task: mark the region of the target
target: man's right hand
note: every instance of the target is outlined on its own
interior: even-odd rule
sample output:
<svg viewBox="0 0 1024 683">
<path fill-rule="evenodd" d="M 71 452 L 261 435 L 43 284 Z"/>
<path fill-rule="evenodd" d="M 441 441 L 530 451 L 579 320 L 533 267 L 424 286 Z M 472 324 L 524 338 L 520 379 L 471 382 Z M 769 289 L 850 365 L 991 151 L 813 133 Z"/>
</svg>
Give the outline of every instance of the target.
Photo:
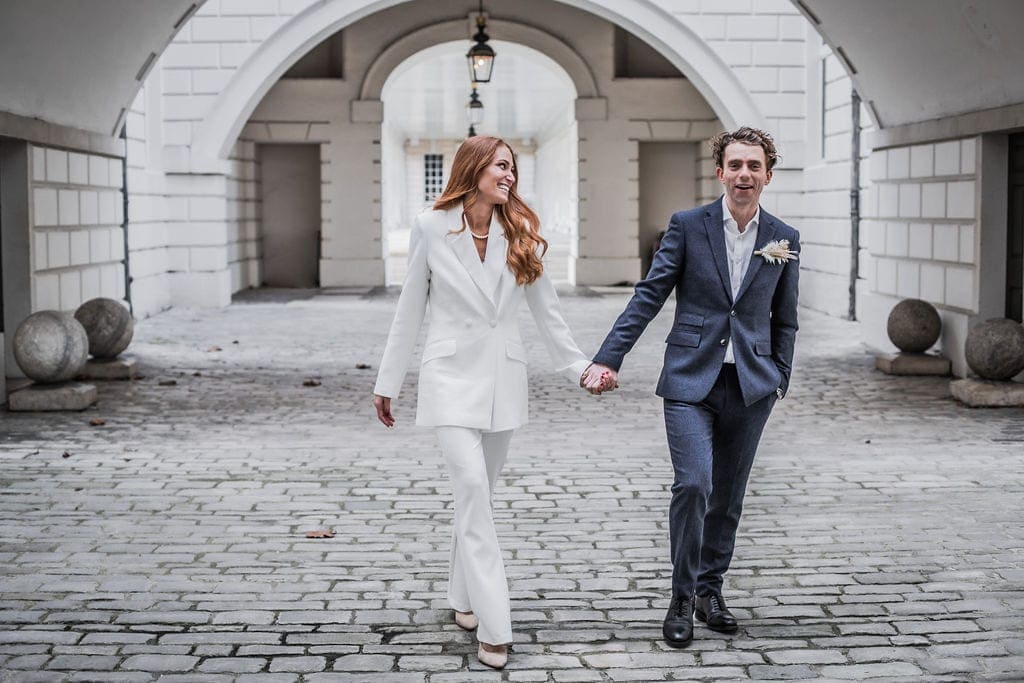
<svg viewBox="0 0 1024 683">
<path fill-rule="evenodd" d="M 580 386 L 593 395 L 599 395 L 605 391 L 611 391 L 618 387 L 617 375 L 616 371 L 604 365 L 597 363 L 592 363 L 584 373 L 580 380 Z"/>
<path fill-rule="evenodd" d="M 374 395 L 373 403 L 375 407 L 379 421 L 387 427 L 391 427 L 396 423 L 391 413 L 391 398 L 378 395 Z"/>
</svg>

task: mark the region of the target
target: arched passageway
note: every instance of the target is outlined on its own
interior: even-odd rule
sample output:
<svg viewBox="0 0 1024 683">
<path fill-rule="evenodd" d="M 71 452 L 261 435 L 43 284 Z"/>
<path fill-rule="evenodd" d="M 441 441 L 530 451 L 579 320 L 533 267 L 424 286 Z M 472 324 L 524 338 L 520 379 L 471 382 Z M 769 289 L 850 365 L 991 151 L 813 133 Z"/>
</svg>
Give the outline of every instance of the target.
<svg viewBox="0 0 1024 683">
<path fill-rule="evenodd" d="M 404 275 L 409 222 L 416 213 L 430 206 L 447 182 L 455 150 L 467 134 L 466 105 L 471 91 L 465 75 L 465 41 L 438 44 L 412 55 L 396 66 L 380 91 L 385 110 L 381 136 L 382 176 L 382 223 L 388 284 L 400 283 Z M 501 60 L 494 77 L 495 85 L 481 84 L 477 95 L 484 105 L 484 121 L 476 127 L 476 133 L 501 136 L 513 146 L 519 158 L 518 179 L 520 195 L 543 216 L 543 233 L 549 242 L 548 269 L 556 281 L 568 281 L 568 254 L 574 249 L 577 230 L 577 131 L 575 115 L 576 90 L 570 77 L 557 63 L 536 50 L 500 40 L 491 41 Z"/>
<path fill-rule="evenodd" d="M 639 279 L 654 236 L 666 224 L 670 209 L 660 205 L 656 211 L 640 211 L 637 205 L 641 184 L 663 183 L 647 194 L 689 203 L 706 194 L 711 170 L 701 162 L 696 145 L 720 126 L 710 106 L 670 62 L 633 36 L 591 14 L 544 0 L 535 0 L 517 14 L 489 17 L 488 30 L 497 45 L 508 45 L 506 64 L 516 64 L 518 46 L 563 80 L 541 95 L 545 100 L 557 95 L 560 127 L 548 122 L 528 134 L 513 127 L 506 133 L 540 152 L 545 161 L 530 170 L 549 175 L 537 199 L 561 244 L 553 254 L 560 279 L 581 284 L 608 284 Z M 460 46 L 452 54 L 463 52 L 473 17 L 444 18 L 444 5 L 418 6 L 422 15 L 394 9 L 373 13 L 314 47 L 271 87 L 243 127 L 239 141 L 256 145 L 320 144 L 323 174 L 319 282 L 326 286 L 378 284 L 397 279 L 386 274 L 387 224 L 410 213 L 381 194 L 402 181 L 385 173 L 389 166 L 388 150 L 395 149 L 388 130 L 382 93 L 390 75 L 413 55 L 450 43 Z M 343 56 L 345 79 L 337 79 L 313 64 L 326 49 L 325 44 Z M 534 105 L 526 90 L 493 98 L 519 115 Z M 440 111 L 464 108 L 466 93 L 444 93 L 442 88 L 428 94 L 443 99 L 429 105 Z M 609 62 L 600 41 L 629 44 L 631 58 Z M 527 14 L 539 8 L 558 11 L 542 30 L 524 21 Z M 484 91 L 515 90 L 514 70 L 501 77 L 500 60 L 496 80 Z M 664 173 L 665 159 L 673 160 L 681 172 Z M 254 286 L 261 281 L 239 278 L 235 287 Z M 546 135 L 561 136 L 558 147 L 547 145 Z M 664 143 L 680 143 L 684 148 L 656 148 Z M 250 77 L 242 72 L 234 80 L 243 83 Z"/>
</svg>

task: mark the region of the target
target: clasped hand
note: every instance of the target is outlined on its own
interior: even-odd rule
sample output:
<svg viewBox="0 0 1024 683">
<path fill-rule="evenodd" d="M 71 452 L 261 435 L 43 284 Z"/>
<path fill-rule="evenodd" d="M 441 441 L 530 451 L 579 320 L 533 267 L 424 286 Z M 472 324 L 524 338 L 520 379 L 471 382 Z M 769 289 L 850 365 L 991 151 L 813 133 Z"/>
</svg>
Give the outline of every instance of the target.
<svg viewBox="0 0 1024 683">
<path fill-rule="evenodd" d="M 617 375 L 616 371 L 604 365 L 596 363 L 592 363 L 585 371 L 580 379 L 580 387 L 583 388 L 593 395 L 599 395 L 603 392 L 607 391 L 611 391 L 618 387 Z"/>
</svg>

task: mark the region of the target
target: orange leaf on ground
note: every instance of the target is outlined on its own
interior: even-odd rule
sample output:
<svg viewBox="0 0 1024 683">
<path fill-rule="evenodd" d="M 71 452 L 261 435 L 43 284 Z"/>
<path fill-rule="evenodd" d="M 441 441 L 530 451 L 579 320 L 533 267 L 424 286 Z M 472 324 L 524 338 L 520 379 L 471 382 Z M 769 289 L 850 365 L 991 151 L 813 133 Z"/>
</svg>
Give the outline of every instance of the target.
<svg viewBox="0 0 1024 683">
<path fill-rule="evenodd" d="M 308 538 L 318 539 L 323 538 L 333 538 L 335 534 L 332 529 L 323 529 L 319 530 L 314 530 L 305 532 L 305 537 Z"/>
<path fill-rule="evenodd" d="M 92 426 L 101 426 L 106 424 L 104 419 L 99 418 L 93 418 L 88 422 Z"/>
</svg>

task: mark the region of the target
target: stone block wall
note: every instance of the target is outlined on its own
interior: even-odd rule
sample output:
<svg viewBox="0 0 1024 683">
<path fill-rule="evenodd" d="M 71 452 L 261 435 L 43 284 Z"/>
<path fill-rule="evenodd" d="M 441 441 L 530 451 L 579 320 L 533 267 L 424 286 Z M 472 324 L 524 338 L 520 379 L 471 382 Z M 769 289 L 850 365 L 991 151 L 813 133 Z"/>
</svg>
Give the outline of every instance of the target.
<svg viewBox="0 0 1024 683">
<path fill-rule="evenodd" d="M 122 173 L 122 160 L 117 158 L 33 145 L 31 149 L 30 213 L 32 277 L 32 310 L 56 310 L 72 312 L 84 301 L 100 296 L 118 299 L 125 296 Z"/>
<path fill-rule="evenodd" d="M 227 259 L 231 275 L 231 291 L 236 292 L 240 290 L 259 286 L 262 280 L 261 259 L 260 218 L 261 197 L 259 187 L 259 164 L 255 142 L 239 140 L 234 147 L 231 156 L 231 169 L 227 179 L 228 225 Z"/>
<path fill-rule="evenodd" d="M 801 232 L 801 305 L 843 318 L 849 314 L 852 244 L 851 201 L 853 113 L 852 106 L 852 83 L 836 56 L 817 37 L 809 35 L 808 50 L 807 144 L 806 148 L 807 162 L 803 174 L 804 210 L 797 226 Z M 866 137 L 872 127 L 866 106 L 860 105 L 861 144 L 858 156 L 861 172 L 860 184 L 862 193 L 868 186 Z M 865 277 L 861 268 L 860 278 Z"/>
<path fill-rule="evenodd" d="M 164 114 L 164 145 L 162 162 L 168 171 L 187 172 L 191 167 L 191 146 L 196 127 L 239 66 L 249 59 L 264 41 L 292 17 L 313 4 L 315 0 L 207 0 L 174 38 L 161 58 L 160 67 L 164 84 L 162 99 Z"/>
<path fill-rule="evenodd" d="M 975 137 L 875 150 L 871 155 L 869 167 L 872 186 L 865 195 L 862 243 L 868 255 L 862 264 L 865 291 L 857 296 L 863 301 L 858 312 L 865 341 L 874 348 L 893 349 L 885 334 L 885 321 L 893 305 L 905 298 L 921 298 L 934 304 L 943 316 L 944 328 L 939 347 L 952 354 L 957 374 L 965 374 L 961 350 L 971 315 L 977 313 L 979 306 L 980 189 L 979 184 L 980 138 Z"/>
</svg>

